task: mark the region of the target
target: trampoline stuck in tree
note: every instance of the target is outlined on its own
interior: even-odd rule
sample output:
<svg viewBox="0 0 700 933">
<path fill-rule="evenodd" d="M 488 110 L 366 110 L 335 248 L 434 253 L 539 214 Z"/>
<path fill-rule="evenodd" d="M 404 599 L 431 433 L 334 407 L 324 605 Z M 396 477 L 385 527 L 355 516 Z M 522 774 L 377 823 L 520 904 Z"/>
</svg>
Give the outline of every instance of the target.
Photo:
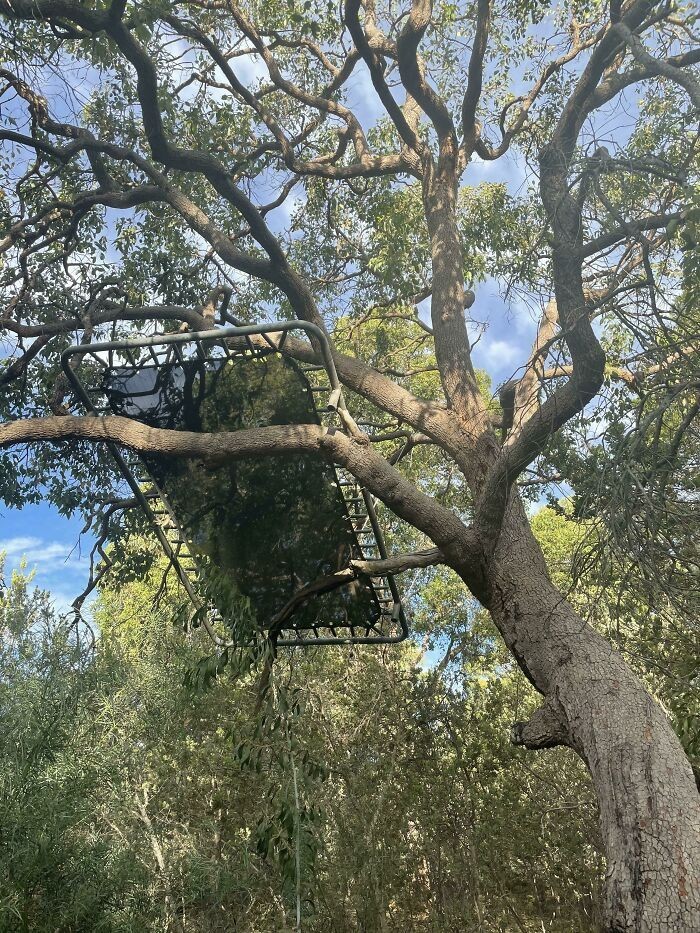
<svg viewBox="0 0 700 933">
<path fill-rule="evenodd" d="M 193 603 L 195 614 L 218 645 L 241 646 L 262 635 L 278 646 L 399 642 L 409 630 L 393 576 L 370 576 L 350 570 L 352 563 L 387 557 L 372 498 L 351 476 L 307 453 L 251 459 L 206 469 L 191 460 L 152 455 L 135 457 L 111 444 L 112 456 L 139 502 L 169 562 Z M 303 366 L 280 355 L 288 331 L 301 325 L 282 321 L 265 327 L 226 327 L 206 332 L 165 335 L 74 347 L 64 353 L 64 370 L 85 407 L 97 414 L 113 413 L 161 429 L 216 433 L 269 425 L 338 423 L 340 430 L 349 422 L 330 354 L 323 352 L 324 366 Z M 325 336 L 312 331 L 311 338 L 325 344 Z M 236 605 L 250 606 L 250 612 L 235 612 Z M 329 403 L 322 408 L 318 400 L 325 397 Z"/>
</svg>

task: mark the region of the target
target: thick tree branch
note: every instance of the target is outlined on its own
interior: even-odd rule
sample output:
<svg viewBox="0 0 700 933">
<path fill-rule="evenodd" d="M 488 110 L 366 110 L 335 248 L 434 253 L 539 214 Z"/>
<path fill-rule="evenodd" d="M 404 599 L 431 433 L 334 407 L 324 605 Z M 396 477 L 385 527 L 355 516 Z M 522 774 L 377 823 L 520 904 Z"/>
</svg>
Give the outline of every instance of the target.
<svg viewBox="0 0 700 933">
<path fill-rule="evenodd" d="M 366 560 L 352 560 L 349 565 L 360 574 L 368 576 L 380 576 L 386 574 L 398 574 L 408 570 L 428 567 L 445 562 L 445 558 L 439 548 L 430 548 L 424 550 L 408 554 L 395 555 L 386 559 Z"/>
<path fill-rule="evenodd" d="M 464 472 L 470 470 L 472 465 L 471 447 L 473 442 L 443 403 L 418 398 L 409 391 L 358 358 L 336 353 L 334 359 L 340 380 L 345 386 L 383 410 L 428 436 L 450 454 Z M 312 364 L 320 364 L 321 360 L 309 344 L 297 338 L 287 337 L 281 349 L 283 354 L 297 360 Z M 263 347 L 263 339 L 252 337 L 254 343 Z"/>
<path fill-rule="evenodd" d="M 0 425 L 0 448 L 31 443 L 82 439 L 93 442 L 112 442 L 140 452 L 198 460 L 213 467 L 232 461 L 253 457 L 281 456 L 308 453 L 324 457 L 343 466 L 399 516 L 427 534 L 449 559 L 463 562 L 469 554 L 478 555 L 478 547 L 470 532 L 451 511 L 421 492 L 375 451 L 367 438 L 351 439 L 340 431 L 310 424 L 265 427 L 229 433 L 210 434 L 152 428 L 131 419 L 115 416 L 104 418 L 64 416 L 19 420 Z"/>
<path fill-rule="evenodd" d="M 345 22 L 357 50 L 367 65 L 373 85 L 379 97 L 405 145 L 419 155 L 423 160 L 427 155 L 427 149 L 417 134 L 415 129 L 409 124 L 403 111 L 393 97 L 384 76 L 383 69 L 376 51 L 372 48 L 359 19 L 360 0 L 346 0 L 344 11 Z"/>
<path fill-rule="evenodd" d="M 614 98 L 626 88 L 641 81 L 660 76 L 661 72 L 654 67 L 643 65 L 638 65 L 623 72 L 613 71 L 607 74 L 593 94 L 589 97 L 586 107 L 587 113 L 595 110 Z M 666 59 L 662 60 L 664 64 L 676 69 L 684 68 L 700 62 L 700 47 L 675 56 L 670 56 Z"/>
<path fill-rule="evenodd" d="M 476 118 L 476 114 L 482 91 L 484 62 L 489 36 L 491 12 L 491 0 L 478 0 L 475 33 L 468 68 L 468 81 L 462 104 L 462 115 L 463 149 L 465 162 L 469 162 L 476 145 L 479 134 L 479 128 Z"/>
<path fill-rule="evenodd" d="M 628 6 L 623 18 L 608 29 L 595 46 L 588 62 L 575 86 L 574 90 L 563 109 L 548 149 L 557 149 L 567 166 L 573 152 L 583 122 L 590 111 L 590 102 L 605 71 L 624 47 L 626 30 L 636 30 L 660 0 L 636 0 Z"/>
<path fill-rule="evenodd" d="M 655 74 L 669 79 L 684 88 L 690 97 L 694 107 L 700 111 L 700 84 L 690 71 L 672 64 L 671 62 L 653 57 L 646 49 L 638 36 L 633 33 L 624 22 L 621 26 L 621 33 L 628 43 L 634 57 L 649 74 Z"/>
<path fill-rule="evenodd" d="M 448 142 L 456 150 L 455 127 L 448 108 L 427 82 L 418 52 L 419 45 L 431 21 L 432 13 L 432 0 L 412 0 L 410 12 L 403 29 L 397 40 L 397 54 L 400 74 L 405 87 L 431 121 L 442 144 Z"/>
</svg>

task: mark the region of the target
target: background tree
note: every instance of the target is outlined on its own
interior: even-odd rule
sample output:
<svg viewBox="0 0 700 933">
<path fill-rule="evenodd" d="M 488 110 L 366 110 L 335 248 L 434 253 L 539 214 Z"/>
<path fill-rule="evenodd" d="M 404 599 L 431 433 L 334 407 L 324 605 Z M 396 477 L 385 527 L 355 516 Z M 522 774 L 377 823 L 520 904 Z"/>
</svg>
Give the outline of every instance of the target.
<svg viewBox="0 0 700 933">
<path fill-rule="evenodd" d="M 598 919 L 602 864 L 593 799 L 582 764 L 566 749 L 532 762 L 507 741 L 513 712 L 534 707 L 535 695 L 491 630 L 445 571 L 425 589 L 424 612 L 432 615 L 447 598 L 457 610 L 447 624 L 453 641 L 441 662 L 426 670 L 422 652 L 409 642 L 398 648 L 280 655 L 263 731 L 255 715 L 258 675 L 232 676 L 229 666 L 204 689 L 183 687 L 185 677 L 194 687 L 208 641 L 202 632 L 185 632 L 171 624 L 177 605 L 163 595 L 154 611 L 164 562 L 141 579 L 102 590 L 94 613 L 102 635 L 76 643 L 74 630 L 51 615 L 41 595 L 17 574 L 2 600 L 2 618 L 13 620 L 0 661 L 2 868 L 0 875 L 0 930 L 296 930 L 297 883 L 301 886 L 301 929 L 347 933 L 361 929 L 433 931 L 509 930 L 593 931 Z M 303 820 L 298 822 L 292 786 L 296 767 Z M 305 840 L 297 873 L 296 832 Z"/>
<path fill-rule="evenodd" d="M 692 458 L 697 397 L 694 239 L 698 82 L 692 68 L 699 58 L 692 12 L 646 0 L 602 6 L 412 4 L 406 11 L 348 0 L 342 9 L 215 2 L 83 4 L 62 0 L 0 0 L 4 41 L 11 54 L 3 67 L 3 286 L 7 298 L 1 326 L 18 347 L 3 375 L 1 446 L 31 445 L 31 456 L 3 455 L 2 478 L 7 502 L 18 503 L 43 491 L 69 509 L 88 503 L 110 474 L 98 446 L 109 439 L 142 451 L 194 458 L 206 465 L 252 456 L 315 453 L 347 468 L 400 520 L 407 548 L 432 547 L 421 559 L 448 565 L 487 611 L 543 703 L 512 735 L 529 749 L 568 745 L 586 762 L 597 795 L 607 867 L 605 927 L 610 930 L 691 930 L 700 905 L 700 805 L 691 769 L 666 716 L 615 648 L 590 626 L 550 578 L 515 484 L 530 469 L 543 476 L 555 462 L 573 479 L 583 456 L 589 477 L 600 452 L 572 434 L 577 424 L 638 422 L 647 461 L 635 523 L 662 495 L 673 568 L 695 558 L 682 543 L 696 513 L 694 490 L 663 479 Z M 150 429 L 124 418 L 78 418 L 57 371 L 57 352 L 69 342 L 161 324 L 205 328 L 228 313 L 244 319 L 293 315 L 334 331 L 336 365 L 345 390 L 358 396 L 359 433 L 328 432 L 313 424 L 265 427 L 214 436 Z M 534 346 L 495 403 L 486 400 L 472 363 L 465 309 L 478 309 L 478 281 L 487 271 L 537 301 L 543 312 Z M 517 200 L 500 186 L 461 187 L 478 159 L 494 163 L 514 152 L 532 166 L 533 189 Z M 351 108 L 355 75 L 367 74 L 386 115 L 371 125 Z M 394 368 L 386 341 L 396 324 L 410 334 L 411 368 Z M 433 488 L 409 453 L 425 446 L 450 482 Z M 283 352 L 313 362 L 314 347 L 290 339 Z M 627 445 L 614 459 L 622 477 L 641 449 Z M 413 310 L 429 297 L 430 325 Z M 604 406 L 594 423 L 586 406 L 596 398 Z M 46 441 L 62 443 L 60 461 Z"/>
</svg>

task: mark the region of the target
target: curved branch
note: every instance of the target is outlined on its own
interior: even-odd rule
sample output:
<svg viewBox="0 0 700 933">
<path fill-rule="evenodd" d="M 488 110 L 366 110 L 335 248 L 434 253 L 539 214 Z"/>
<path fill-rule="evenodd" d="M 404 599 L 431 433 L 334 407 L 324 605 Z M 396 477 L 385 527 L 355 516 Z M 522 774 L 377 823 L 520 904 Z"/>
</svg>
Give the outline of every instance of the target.
<svg viewBox="0 0 700 933">
<path fill-rule="evenodd" d="M 581 128 L 591 108 L 590 102 L 605 71 L 613 62 L 615 58 L 625 46 L 627 30 L 636 30 L 659 2 L 659 0 L 635 0 L 627 9 L 623 18 L 608 29 L 595 47 L 563 110 L 547 150 L 558 149 L 564 162 L 568 165 Z"/>
<path fill-rule="evenodd" d="M 91 313 L 89 319 L 91 325 L 95 327 L 101 324 L 117 321 L 157 321 L 161 320 L 180 321 L 187 323 L 192 330 L 210 330 L 211 323 L 199 310 L 181 306 L 146 306 L 139 308 L 125 308 L 120 304 L 104 302 L 102 306 L 104 310 Z M 44 337 L 48 338 L 61 334 L 67 334 L 85 326 L 85 317 L 76 317 L 32 325 L 22 324 L 12 319 L 0 317 L 0 327 L 13 333 L 21 338 Z"/>
<path fill-rule="evenodd" d="M 608 74 L 591 96 L 586 106 L 589 112 L 602 106 L 619 94 L 623 90 L 631 85 L 660 75 L 660 71 L 646 65 L 638 65 L 623 72 L 612 72 Z M 700 62 L 700 47 L 663 60 L 664 64 L 675 69 L 685 68 Z"/>
<path fill-rule="evenodd" d="M 404 143 L 422 158 L 428 154 L 425 146 L 407 120 L 401 108 L 394 99 L 384 77 L 384 73 L 377 53 L 372 49 L 359 19 L 360 0 L 346 0 L 344 16 L 345 23 L 359 53 L 367 65 L 373 85 L 380 99 Z"/>
<path fill-rule="evenodd" d="M 686 90 L 695 108 L 700 110 L 700 85 L 691 72 L 676 66 L 667 61 L 653 57 L 646 49 L 639 38 L 625 24 L 621 25 L 622 34 L 628 43 L 634 57 L 649 73 L 665 77 L 678 84 Z"/>
<path fill-rule="evenodd" d="M 431 21 L 432 13 L 432 0 L 412 0 L 410 13 L 402 31 L 397 40 L 397 55 L 400 75 L 406 89 L 430 119 L 441 141 L 452 139 L 456 149 L 456 137 L 454 124 L 448 108 L 431 87 L 425 78 L 423 66 L 418 54 L 418 47 Z"/>
<path fill-rule="evenodd" d="M 308 135 L 309 130 L 296 140 L 289 139 L 277 121 L 262 105 L 259 99 L 239 81 L 227 58 L 210 38 L 195 26 L 172 15 L 167 15 L 163 18 L 180 34 L 194 39 L 204 47 L 226 78 L 233 92 L 250 107 L 273 133 L 285 164 L 297 174 L 334 178 L 368 177 L 405 171 L 407 166 L 402 154 L 372 155 L 360 123 L 353 112 L 330 96 L 350 76 L 353 68 L 333 69 L 334 78 L 322 94 L 311 94 L 284 78 L 274 57 L 254 25 L 238 6 L 231 4 L 230 9 L 239 27 L 250 39 L 254 47 L 265 63 L 274 86 L 301 103 L 320 111 L 323 119 L 329 113 L 343 120 L 347 128 L 341 136 L 339 148 L 334 155 L 307 161 L 297 159 L 292 145 Z M 352 140 L 358 162 L 348 165 L 334 164 L 346 148 L 348 134 Z M 351 66 L 358 56 L 350 58 Z"/>
<path fill-rule="evenodd" d="M 513 484 L 521 472 L 541 453 L 550 437 L 575 415 L 597 394 L 604 380 L 606 357 L 591 324 L 587 308 L 582 274 L 583 224 L 581 204 L 572 196 L 568 182 L 568 170 L 582 124 L 590 109 L 590 102 L 605 72 L 625 45 L 627 30 L 637 28 L 655 5 L 655 0 L 637 0 L 628 7 L 624 17 L 607 31 L 595 48 L 563 110 L 549 143 L 540 151 L 540 194 L 553 235 L 552 260 L 555 298 L 564 338 L 571 357 L 572 369 L 570 378 L 510 436 L 487 473 L 478 498 L 475 513 L 475 527 L 483 537 L 485 548 L 495 549 Z"/>
<path fill-rule="evenodd" d="M 60 0 L 0 0 L 0 11 L 12 18 L 39 19 L 55 17 L 72 21 L 94 34 L 104 30 L 135 70 L 137 77 L 137 90 L 144 128 L 153 157 L 164 165 L 189 173 L 196 172 L 202 174 L 222 197 L 234 206 L 246 220 L 251 234 L 269 256 L 269 264 L 233 249 L 230 241 L 185 194 L 161 178 L 160 183 L 166 192 L 168 201 L 179 210 L 187 209 L 189 222 L 219 251 L 224 248 L 229 257 L 235 257 L 234 266 L 276 284 L 287 296 L 298 316 L 323 328 L 324 324 L 316 308 L 310 290 L 289 264 L 280 243 L 267 225 L 263 216 L 244 192 L 232 181 L 230 171 L 215 157 L 207 152 L 182 148 L 174 144 L 167 138 L 162 119 L 157 76 L 154 63 L 120 18 L 110 14 L 100 15 L 77 4 Z M 220 252 L 226 262 L 231 260 Z M 87 139 L 82 144 L 87 148 Z"/>
<path fill-rule="evenodd" d="M 514 138 L 523 128 L 533 105 L 540 95 L 550 78 L 585 50 L 595 45 L 599 40 L 603 32 L 598 32 L 587 40 L 580 40 L 578 27 L 575 21 L 572 25 L 574 36 L 572 48 L 558 58 L 548 63 L 542 70 L 537 80 L 526 95 L 516 97 L 503 107 L 500 117 L 501 142 L 494 148 L 484 138 L 479 131 L 478 125 L 474 144 L 477 154 L 482 158 L 490 161 L 498 159 L 507 152 Z M 520 104 L 512 122 L 507 127 L 506 123 L 510 110 Z M 470 154 L 465 143 L 464 150 L 464 157 L 467 162 Z"/>
<path fill-rule="evenodd" d="M 93 442 L 112 442 L 140 452 L 198 460 L 210 466 L 247 458 L 292 455 L 299 453 L 315 454 L 343 466 L 396 514 L 428 535 L 449 559 L 464 562 L 466 556 L 478 553 L 478 546 L 470 532 L 453 512 L 419 490 L 378 454 L 366 437 L 351 438 L 337 430 L 310 424 L 270 426 L 227 433 L 210 434 L 154 428 L 120 416 L 93 417 L 56 416 L 46 418 L 22 419 L 0 425 L 0 448 L 32 443 L 81 439 Z"/>
<path fill-rule="evenodd" d="M 473 45 L 468 67 L 468 76 L 467 87 L 462 104 L 462 124 L 464 159 L 468 162 L 475 148 L 479 132 L 476 116 L 478 106 L 482 90 L 484 61 L 489 35 L 491 11 L 491 0 L 478 0 L 476 28 Z"/>
</svg>

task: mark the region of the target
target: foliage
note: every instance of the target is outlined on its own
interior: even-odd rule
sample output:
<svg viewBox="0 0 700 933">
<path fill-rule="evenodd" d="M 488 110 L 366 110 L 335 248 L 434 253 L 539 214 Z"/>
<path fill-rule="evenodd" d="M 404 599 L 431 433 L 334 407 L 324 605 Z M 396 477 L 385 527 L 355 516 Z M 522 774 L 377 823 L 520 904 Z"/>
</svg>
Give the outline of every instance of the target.
<svg viewBox="0 0 700 933">
<path fill-rule="evenodd" d="M 229 664 L 204 682 L 191 675 L 200 668 L 207 641 L 172 625 L 176 594 L 158 597 L 162 568 L 155 565 L 147 577 L 102 592 L 95 616 L 101 635 L 93 649 L 53 618 L 44 594 L 29 591 L 29 582 L 16 575 L 2 602 L 3 630 L 8 633 L 0 671 L 3 749 L 0 783 L 6 873 L 0 882 L 1 929 L 55 930 L 109 930 L 159 929 L 272 931 L 294 928 L 298 896 L 304 929 L 348 931 L 370 929 L 431 931 L 535 929 L 588 931 L 594 928 L 600 859 L 592 803 L 584 773 L 571 754 L 557 752 L 531 763 L 508 743 L 508 726 L 533 704 L 531 690 L 494 639 L 490 625 L 466 605 L 462 631 L 444 659 L 425 666 L 425 654 L 410 644 L 402 649 L 296 653 L 276 659 L 271 680 L 260 679 L 260 665 L 241 675 Z M 443 601 L 459 592 L 454 579 L 424 589 L 423 611 L 449 619 Z"/>
<path fill-rule="evenodd" d="M 698 757 L 698 344 L 696 15 L 683 5 L 515 0 L 396 4 L 198 0 L 0 0 L 0 269 L 2 354 L 0 496 L 12 507 L 47 498 L 66 516 L 80 512 L 121 568 L 99 595 L 95 639 L 52 617 L 45 598 L 16 576 L 0 602 L 5 639 L 0 660 L 2 846 L 13 856 L 0 876 L 1 918 L 7 929 L 86 929 L 256 930 L 593 930 L 604 915 L 598 890 L 605 877 L 609 929 L 657 924 L 660 903 L 680 917 L 700 894 L 679 884 L 685 812 L 696 800 L 681 748 L 642 684 L 665 706 L 692 762 Z M 68 345 L 224 323 L 295 318 L 326 328 L 352 415 L 323 430 L 285 386 L 280 361 L 268 367 L 280 408 L 246 406 L 248 373 L 198 419 L 140 425 L 122 418 L 85 419 L 60 365 Z M 330 559 L 321 545 L 338 542 L 338 515 L 317 491 L 330 471 L 322 457 L 344 466 L 378 499 L 392 554 L 426 548 L 445 563 L 406 578 L 417 640 L 395 650 L 280 656 L 252 634 L 270 596 L 261 579 L 292 595 L 319 572 L 350 571 L 347 540 Z M 110 461 L 106 440 L 137 449 L 188 517 L 198 556 L 217 564 L 231 629 L 251 635 L 249 650 L 212 650 L 165 567 L 150 550 Z M 598 839 L 590 787 L 580 761 L 560 748 L 531 762 L 507 744 L 508 727 L 537 708 L 536 684 L 549 734 L 529 741 L 519 725 L 513 742 L 568 745 L 590 766 L 606 824 Z M 630 728 L 641 707 L 672 768 Z M 473 360 L 491 317 L 502 326 L 484 354 L 493 372 L 477 373 Z M 319 346 L 290 339 L 280 350 L 290 360 L 312 360 Z M 294 565 L 285 547 L 303 527 L 307 558 Z M 529 526 L 515 484 L 542 509 Z M 619 764 L 627 752 L 639 785 L 630 792 Z M 512 318 L 521 306 L 534 309 L 536 329 Z M 510 655 L 469 592 L 490 610 Z M 98 374 L 99 353 L 82 371 Z"/>
</svg>

